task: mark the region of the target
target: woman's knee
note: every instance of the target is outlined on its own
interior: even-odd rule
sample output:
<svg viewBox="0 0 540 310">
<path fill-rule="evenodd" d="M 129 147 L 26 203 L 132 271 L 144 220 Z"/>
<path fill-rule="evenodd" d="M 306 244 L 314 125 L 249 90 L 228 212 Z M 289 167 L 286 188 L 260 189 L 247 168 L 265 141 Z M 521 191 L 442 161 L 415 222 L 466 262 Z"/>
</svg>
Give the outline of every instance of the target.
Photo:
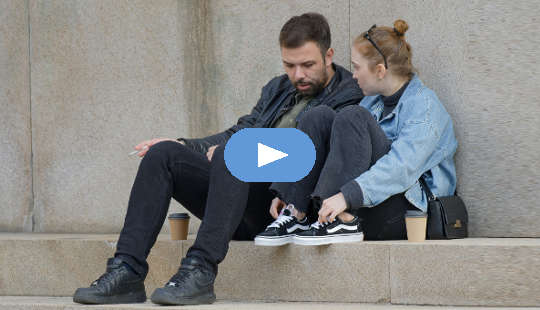
<svg viewBox="0 0 540 310">
<path fill-rule="evenodd" d="M 368 110 L 361 106 L 357 105 L 351 105 L 346 107 L 345 107 L 337 113 L 336 118 L 336 122 L 343 121 L 353 121 L 357 122 L 363 120 L 369 120 L 373 119 L 373 115 Z"/>
</svg>

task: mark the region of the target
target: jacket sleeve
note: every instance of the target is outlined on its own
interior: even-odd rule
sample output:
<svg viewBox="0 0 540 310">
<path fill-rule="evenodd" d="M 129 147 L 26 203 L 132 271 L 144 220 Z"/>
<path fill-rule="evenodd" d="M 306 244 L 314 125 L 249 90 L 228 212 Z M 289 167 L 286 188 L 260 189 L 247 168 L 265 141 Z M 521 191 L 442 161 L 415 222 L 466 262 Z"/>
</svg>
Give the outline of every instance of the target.
<svg viewBox="0 0 540 310">
<path fill-rule="evenodd" d="M 236 124 L 222 132 L 209 136 L 202 138 L 187 139 L 185 138 L 178 138 L 177 140 L 184 142 L 186 146 L 198 152 L 205 154 L 208 150 L 208 148 L 214 145 L 218 145 L 226 143 L 231 136 L 238 131 L 244 128 L 248 128 L 253 127 L 261 113 L 265 105 L 266 99 L 264 95 L 265 93 L 265 88 L 263 88 L 260 98 L 254 108 L 252 109 L 250 114 L 247 114 L 239 118 Z"/>
<path fill-rule="evenodd" d="M 432 114 L 432 103 L 428 97 L 425 102 L 419 101 L 409 117 L 404 122 L 396 140 L 392 143 L 390 151 L 382 157 L 367 171 L 343 186 L 351 190 L 355 188 L 361 190 L 360 197 L 364 198 L 360 204 L 357 200 L 349 206 L 352 210 L 362 207 L 374 207 L 393 195 L 404 192 L 414 185 L 421 175 L 426 171 L 437 165 L 446 154 L 441 150 L 437 149 L 440 138 L 441 129 L 448 125 L 443 123 L 434 124 Z M 443 118 L 444 122 L 451 122 L 450 118 Z M 425 107 L 418 109 L 419 105 Z"/>
</svg>

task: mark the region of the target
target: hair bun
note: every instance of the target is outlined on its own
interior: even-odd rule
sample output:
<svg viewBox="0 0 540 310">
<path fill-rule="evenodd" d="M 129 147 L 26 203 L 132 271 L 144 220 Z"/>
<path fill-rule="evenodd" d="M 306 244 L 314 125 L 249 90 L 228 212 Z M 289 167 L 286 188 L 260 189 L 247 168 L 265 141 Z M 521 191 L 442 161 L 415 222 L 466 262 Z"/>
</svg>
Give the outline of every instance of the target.
<svg viewBox="0 0 540 310">
<path fill-rule="evenodd" d="M 394 30 L 398 36 L 404 36 L 405 32 L 407 31 L 409 27 L 407 23 L 403 20 L 399 19 L 394 22 Z"/>
</svg>

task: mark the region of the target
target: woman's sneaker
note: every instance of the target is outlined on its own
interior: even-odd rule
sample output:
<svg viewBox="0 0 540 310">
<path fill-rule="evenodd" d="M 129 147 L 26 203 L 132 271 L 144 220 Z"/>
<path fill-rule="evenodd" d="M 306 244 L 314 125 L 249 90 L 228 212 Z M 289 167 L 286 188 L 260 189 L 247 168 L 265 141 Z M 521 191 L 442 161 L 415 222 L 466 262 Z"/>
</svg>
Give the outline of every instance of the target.
<svg viewBox="0 0 540 310">
<path fill-rule="evenodd" d="M 321 245 L 335 243 L 342 243 L 363 241 L 364 235 L 357 215 L 351 222 L 342 222 L 337 216 L 332 223 L 324 223 L 316 222 L 312 224 L 309 230 L 297 234 L 294 238 L 294 243 L 301 245 Z"/>
<path fill-rule="evenodd" d="M 281 211 L 277 219 L 266 228 L 265 231 L 259 234 L 255 238 L 255 245 L 264 246 L 278 246 L 290 243 L 296 234 L 308 230 L 310 227 L 307 221 L 307 215 L 303 220 L 299 221 L 292 213 L 293 207 L 289 205 Z"/>
</svg>

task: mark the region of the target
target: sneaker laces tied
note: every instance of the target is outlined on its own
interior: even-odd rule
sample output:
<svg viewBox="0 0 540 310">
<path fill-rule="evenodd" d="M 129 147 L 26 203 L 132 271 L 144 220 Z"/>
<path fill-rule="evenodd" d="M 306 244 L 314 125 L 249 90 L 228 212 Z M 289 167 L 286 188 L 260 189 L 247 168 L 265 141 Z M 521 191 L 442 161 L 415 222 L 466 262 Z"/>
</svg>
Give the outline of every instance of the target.
<svg viewBox="0 0 540 310">
<path fill-rule="evenodd" d="M 278 228 L 284 224 L 285 224 L 293 220 L 293 216 L 286 215 L 284 214 L 280 214 L 277 219 L 268 226 L 267 228 L 269 228 L 273 227 Z"/>
<path fill-rule="evenodd" d="M 328 223 L 322 223 L 318 221 L 316 221 L 310 225 L 311 227 L 312 228 L 317 229 L 317 230 L 322 228 L 328 225 Z"/>
<path fill-rule="evenodd" d="M 109 279 L 114 277 L 120 270 L 120 268 L 115 268 L 111 270 L 107 272 L 106 272 L 93 282 L 92 282 L 91 286 L 96 286 L 103 281 L 108 281 Z"/>
<path fill-rule="evenodd" d="M 171 278 L 167 283 L 165 286 L 169 286 L 178 287 L 179 285 L 180 284 L 185 282 L 185 281 L 188 277 L 190 273 L 186 270 L 185 270 L 181 267 L 177 273 L 171 277 Z"/>
</svg>

